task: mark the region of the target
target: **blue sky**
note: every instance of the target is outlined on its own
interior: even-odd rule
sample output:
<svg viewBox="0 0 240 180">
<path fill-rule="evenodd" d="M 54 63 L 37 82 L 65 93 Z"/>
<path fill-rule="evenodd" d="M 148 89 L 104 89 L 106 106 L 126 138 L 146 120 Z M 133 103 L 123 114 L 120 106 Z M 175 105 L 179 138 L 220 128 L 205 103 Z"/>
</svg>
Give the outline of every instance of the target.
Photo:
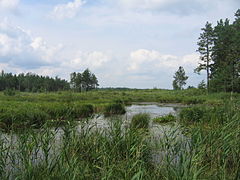
<svg viewBox="0 0 240 180">
<path fill-rule="evenodd" d="M 82 71 L 86 68 L 88 68 L 97 75 L 101 87 L 116 87 L 151 88 L 155 87 L 162 88 L 172 88 L 173 75 L 179 66 L 183 66 L 189 78 L 188 85 L 196 85 L 205 78 L 204 72 L 200 75 L 193 74 L 193 69 L 197 66 L 199 59 L 196 43 L 202 28 L 207 21 L 215 23 L 222 18 L 234 19 L 234 14 L 240 6 L 240 0 L 125 0 L 43 0 L 39 1 L 35 0 L 0 0 L 0 68 L 8 72 L 18 73 L 23 72 L 32 72 L 44 75 L 57 76 L 68 79 L 71 72 L 78 71 Z"/>
</svg>

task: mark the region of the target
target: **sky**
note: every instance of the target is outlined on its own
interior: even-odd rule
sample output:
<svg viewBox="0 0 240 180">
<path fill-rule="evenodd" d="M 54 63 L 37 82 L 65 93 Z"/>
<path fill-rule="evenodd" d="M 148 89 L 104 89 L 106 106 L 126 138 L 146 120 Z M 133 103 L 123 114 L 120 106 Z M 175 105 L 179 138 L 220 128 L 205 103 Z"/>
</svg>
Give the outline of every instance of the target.
<svg viewBox="0 0 240 180">
<path fill-rule="evenodd" d="M 234 14 L 240 6 L 240 0 L 117 0 L 5 0 L 0 0 L 0 70 L 14 73 L 31 72 L 43 75 L 56 76 L 69 80 L 70 72 L 81 72 L 88 68 L 98 77 L 100 87 L 158 88 L 171 89 L 174 74 L 179 66 L 183 66 L 188 77 L 187 85 L 196 86 L 201 81 L 206 79 L 204 71 L 199 76 L 193 72 L 199 62 L 199 55 L 196 51 L 199 34 L 207 21 L 215 24 L 220 19 L 234 19 Z"/>
</svg>

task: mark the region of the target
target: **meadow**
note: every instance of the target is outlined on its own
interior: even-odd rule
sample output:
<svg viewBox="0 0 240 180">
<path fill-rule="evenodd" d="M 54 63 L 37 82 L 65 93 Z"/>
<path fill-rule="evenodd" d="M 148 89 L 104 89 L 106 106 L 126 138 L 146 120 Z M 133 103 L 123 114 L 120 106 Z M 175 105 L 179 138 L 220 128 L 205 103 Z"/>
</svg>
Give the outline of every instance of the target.
<svg viewBox="0 0 240 180">
<path fill-rule="evenodd" d="M 223 93 L 207 94 L 205 90 L 191 89 L 179 91 L 151 89 L 147 90 L 98 90 L 81 93 L 66 92 L 50 93 L 23 93 L 18 92 L 14 95 L 10 96 L 3 93 L 0 94 L 0 122 L 1 126 L 0 153 L 0 179 L 7 179 L 170 179 L 229 179 L 236 180 L 240 179 L 240 98 L 239 94 Z M 159 124 L 163 123 L 160 137 L 153 136 L 149 126 L 153 120 L 148 114 L 137 114 L 130 121 L 129 126 L 125 127 L 122 118 L 116 115 L 125 113 L 125 107 L 133 103 L 140 103 L 147 102 L 166 104 L 185 104 L 189 106 L 182 109 L 174 119 L 170 114 L 160 118 Z M 88 122 L 95 114 L 102 114 L 108 118 L 108 128 L 97 128 L 93 126 L 89 126 Z M 170 125 L 164 126 L 170 121 L 175 121 Z M 156 161 L 155 156 L 160 157 L 160 160 Z"/>
</svg>

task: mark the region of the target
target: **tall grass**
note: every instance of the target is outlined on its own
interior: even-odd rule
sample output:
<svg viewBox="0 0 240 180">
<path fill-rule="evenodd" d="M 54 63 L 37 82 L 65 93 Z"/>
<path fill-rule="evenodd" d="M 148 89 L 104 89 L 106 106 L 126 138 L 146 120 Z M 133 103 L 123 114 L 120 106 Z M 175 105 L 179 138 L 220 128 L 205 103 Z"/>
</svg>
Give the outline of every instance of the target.
<svg viewBox="0 0 240 180">
<path fill-rule="evenodd" d="M 92 128 L 84 125 L 78 131 L 75 127 L 65 126 L 62 131 L 62 136 L 58 137 L 61 140 L 56 143 L 57 131 L 53 131 L 47 128 L 43 129 L 39 132 L 31 131 L 21 134 L 14 144 L 15 148 L 8 156 L 9 157 L 11 166 L 9 167 L 3 159 L 1 162 L 1 167 L 3 170 L 1 175 L 1 179 L 7 179 L 10 177 L 14 179 L 133 179 L 138 179 L 151 178 L 151 165 L 149 162 L 149 147 L 147 139 L 147 136 L 143 136 L 140 132 L 129 129 L 123 133 L 121 130 L 122 122 L 119 120 L 110 121 L 112 123 L 110 130 L 106 131 L 98 129 L 93 130 Z M 7 150 L 13 145 L 5 142 L 6 149 L 2 148 L 3 158 Z"/>
<path fill-rule="evenodd" d="M 237 106 L 231 106 L 225 113 L 226 118 L 223 123 L 218 123 L 216 114 L 220 111 L 222 107 L 216 108 L 211 112 L 212 116 L 209 119 L 209 125 L 206 129 L 206 120 L 197 122 L 197 126 L 188 128 L 180 126 L 175 126 L 164 131 L 161 136 L 157 138 L 153 138 L 150 133 L 143 132 L 140 128 L 128 128 L 123 130 L 123 123 L 121 119 L 115 119 L 109 120 L 109 128 L 105 129 L 99 129 L 82 122 L 78 128 L 67 124 L 60 129 L 51 129 L 45 126 L 40 130 L 28 130 L 19 134 L 11 134 L 7 137 L 1 136 L 0 145 L 0 178 L 5 179 L 107 179 L 194 179 L 229 179 L 238 180 L 240 177 L 240 146 L 239 142 L 240 132 L 240 114 Z M 143 116 L 143 113 L 134 117 Z M 156 161 L 156 155 L 160 160 Z"/>
<path fill-rule="evenodd" d="M 13 97 L 9 96 L 1 96 L 0 107 L 0 126 L 4 127 L 23 126 L 29 127 L 22 132 L 10 131 L 8 135 L 0 133 L 0 179 L 180 179 L 218 179 L 222 180 L 227 179 L 236 180 L 240 179 L 240 110 L 238 102 L 238 94 L 234 94 L 234 102 L 223 104 L 229 98 L 229 94 L 212 94 L 208 96 L 202 92 L 194 90 L 189 91 L 141 90 L 134 90 L 130 91 L 103 91 L 78 94 L 69 94 L 65 92 L 58 94 L 31 94 L 25 93 L 17 94 Z M 160 137 L 155 138 L 151 137 L 151 129 L 148 125 L 151 120 L 145 115 L 137 115 L 130 123 L 130 127 L 138 127 L 123 129 L 122 120 L 118 119 L 109 120 L 109 129 L 100 129 L 90 126 L 85 122 L 81 120 L 81 126 L 77 128 L 67 123 L 61 128 L 50 128 L 45 124 L 49 119 L 68 120 L 78 119 L 91 116 L 93 112 L 104 112 L 106 106 L 120 98 L 125 102 L 148 101 L 166 102 L 205 103 L 205 105 L 187 108 L 180 112 L 180 126 L 165 129 Z M 38 130 L 31 128 L 33 124 L 42 127 Z M 148 128 L 150 132 L 142 131 L 141 128 Z M 214 104 L 217 106 L 206 106 L 206 104 Z M 198 93 L 195 97 L 189 95 Z M 156 155 L 160 160 L 156 161 Z M 118 104 L 123 102 L 114 102 Z"/>
<path fill-rule="evenodd" d="M 231 102 L 227 102 L 224 106 L 210 107 L 198 107 L 188 108 L 184 110 L 180 113 L 180 117 L 184 124 L 191 124 L 192 128 L 190 127 L 187 133 L 187 137 L 189 137 L 189 147 L 182 148 L 178 151 L 183 155 L 186 156 L 186 164 L 191 162 L 191 167 L 195 167 L 194 176 L 186 175 L 185 179 L 189 176 L 190 178 L 205 179 L 240 179 L 240 145 L 239 141 L 240 137 L 240 117 L 239 106 Z M 178 148 L 174 146 L 171 146 L 171 148 Z M 189 162 L 187 161 L 192 160 Z"/>
<path fill-rule="evenodd" d="M 131 121 L 130 126 L 131 128 L 136 129 L 148 129 L 150 120 L 150 115 L 146 113 L 142 113 L 134 115 Z"/>
<path fill-rule="evenodd" d="M 126 112 L 124 104 L 121 102 L 114 102 L 116 103 L 112 103 L 105 106 L 104 114 L 105 116 L 109 116 L 119 114 L 125 114 Z"/>
</svg>

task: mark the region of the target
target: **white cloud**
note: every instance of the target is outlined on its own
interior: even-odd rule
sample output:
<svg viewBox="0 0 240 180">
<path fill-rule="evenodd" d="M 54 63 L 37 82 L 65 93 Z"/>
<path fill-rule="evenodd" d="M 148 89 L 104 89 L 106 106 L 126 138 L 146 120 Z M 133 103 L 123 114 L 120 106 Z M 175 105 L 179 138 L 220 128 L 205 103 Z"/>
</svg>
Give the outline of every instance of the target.
<svg viewBox="0 0 240 180">
<path fill-rule="evenodd" d="M 27 72 L 31 71 L 43 75 L 48 75 L 52 76 L 59 75 L 62 77 L 68 78 L 69 74 L 74 71 L 84 70 L 82 69 L 89 68 L 95 70 L 99 69 L 104 65 L 111 60 L 111 54 L 98 51 L 85 52 L 68 49 L 61 44 L 53 46 L 48 44 L 42 37 L 32 37 L 31 33 L 28 32 L 19 27 L 15 26 L 11 24 L 6 20 L 0 23 L 0 69 L 2 69 L 16 73 L 23 72 Z"/>
<path fill-rule="evenodd" d="M 19 2 L 19 0 L 0 0 L 0 10 L 4 10 L 15 9 L 17 6 Z"/>
<path fill-rule="evenodd" d="M 212 5 L 212 3 L 207 0 L 116 0 L 104 0 L 113 4 L 118 4 L 118 6 L 127 9 L 136 10 L 140 10 L 159 11 L 165 11 L 174 13 L 179 14 L 187 14 L 196 12 L 200 12 L 207 7 L 206 5 L 207 3 L 208 7 Z"/>
<path fill-rule="evenodd" d="M 120 7 L 125 8 L 123 9 L 137 10 L 158 11 L 163 11 L 172 13 L 176 14 L 187 15 L 195 13 L 206 13 L 206 11 L 211 9 L 212 8 L 216 8 L 217 5 L 225 3 L 228 5 L 231 4 L 239 5 L 239 0 L 210 0 L 212 1 L 206 0 L 104 0 L 107 2 L 111 2 L 112 4 L 116 4 Z"/>
<path fill-rule="evenodd" d="M 77 69 L 82 68 L 80 69 L 87 68 L 94 69 L 98 68 L 102 66 L 106 63 L 110 61 L 111 57 L 111 56 L 106 54 L 102 52 L 96 51 L 92 51 L 94 52 L 81 52 L 77 53 L 76 57 L 69 61 L 64 61 L 62 65 L 62 67 L 67 67 L 71 69 Z"/>
<path fill-rule="evenodd" d="M 160 52 L 153 50 L 140 49 L 130 53 L 130 60 L 128 69 L 129 71 L 142 72 L 146 72 L 151 71 L 162 68 L 163 69 L 167 69 L 169 68 L 174 70 L 180 66 L 184 66 L 190 69 L 197 66 L 199 59 L 199 58 L 198 54 L 191 54 L 180 57 L 172 55 L 161 54 Z"/>
<path fill-rule="evenodd" d="M 63 47 L 62 43 L 55 46 L 50 46 L 46 43 L 42 37 L 37 37 L 33 39 L 32 38 L 32 43 L 30 45 L 33 49 L 34 52 L 40 57 L 46 61 L 50 63 L 52 62 L 50 61 L 56 60 L 56 55 Z"/>
<path fill-rule="evenodd" d="M 182 0 L 119 0 L 120 4 L 128 8 L 133 8 L 138 9 L 136 8 L 145 9 L 155 9 L 168 4 L 175 3 L 180 1 Z"/>
<path fill-rule="evenodd" d="M 71 18 L 75 17 L 77 14 L 79 10 L 83 5 L 86 2 L 82 0 L 75 0 L 71 2 L 69 2 L 66 4 L 60 4 L 54 7 L 54 8 L 51 14 L 51 17 L 58 19 Z"/>
<path fill-rule="evenodd" d="M 61 45 L 53 46 L 49 46 L 41 37 L 33 38 L 30 33 L 20 28 L 9 23 L 8 21 L 4 20 L 0 25 L 0 63 L 7 63 L 13 66 L 17 66 L 25 68 L 37 67 L 50 64 L 57 60 L 55 57 L 57 53 L 61 48 Z"/>
</svg>

